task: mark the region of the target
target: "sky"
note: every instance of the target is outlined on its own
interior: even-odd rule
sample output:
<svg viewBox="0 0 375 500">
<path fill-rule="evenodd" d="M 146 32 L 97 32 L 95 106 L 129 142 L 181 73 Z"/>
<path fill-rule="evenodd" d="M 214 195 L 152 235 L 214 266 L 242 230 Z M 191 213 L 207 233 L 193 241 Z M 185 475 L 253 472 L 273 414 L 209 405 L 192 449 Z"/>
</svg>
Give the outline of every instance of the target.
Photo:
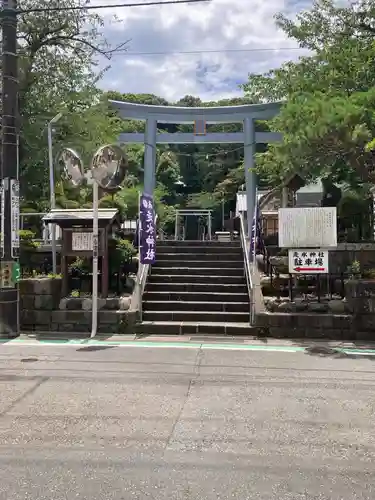
<svg viewBox="0 0 375 500">
<path fill-rule="evenodd" d="M 209 3 L 128 8 L 114 8 L 97 12 L 105 18 L 104 34 L 113 47 L 128 40 L 126 51 L 114 55 L 109 63 L 111 67 L 105 74 L 99 86 L 106 90 L 115 90 L 125 93 L 152 93 L 174 102 L 186 95 L 198 96 L 204 101 L 244 95 L 238 84 L 246 82 L 249 73 L 262 73 L 279 66 L 285 61 L 297 59 L 303 53 L 296 49 L 296 42 L 288 38 L 275 24 L 274 17 L 276 13 L 282 12 L 292 18 L 300 11 L 309 7 L 313 0 L 213 0 Z M 90 4 L 117 3 L 121 0 L 92 0 Z M 134 0 L 140 3 L 145 0 Z M 114 14 L 118 20 L 113 20 Z"/>
</svg>

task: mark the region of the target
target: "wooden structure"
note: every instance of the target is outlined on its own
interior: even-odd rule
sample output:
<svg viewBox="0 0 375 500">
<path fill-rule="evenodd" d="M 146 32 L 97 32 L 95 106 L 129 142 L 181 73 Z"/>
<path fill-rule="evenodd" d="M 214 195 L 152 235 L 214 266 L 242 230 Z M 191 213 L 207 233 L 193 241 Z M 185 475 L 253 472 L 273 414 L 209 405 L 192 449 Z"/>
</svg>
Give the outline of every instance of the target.
<svg viewBox="0 0 375 500">
<path fill-rule="evenodd" d="M 77 209 L 73 210 L 65 209 L 54 209 L 42 218 L 45 224 L 56 224 L 62 229 L 61 262 L 62 286 L 62 297 L 67 296 L 69 292 L 68 279 L 68 260 L 73 257 L 92 258 L 93 254 L 92 250 L 93 246 L 93 209 Z M 101 260 L 101 288 L 100 293 L 103 298 L 108 297 L 109 279 L 108 246 L 108 241 L 112 232 L 120 229 L 120 219 L 118 209 L 99 209 L 98 213 L 99 223 L 99 254 L 98 256 Z"/>
</svg>

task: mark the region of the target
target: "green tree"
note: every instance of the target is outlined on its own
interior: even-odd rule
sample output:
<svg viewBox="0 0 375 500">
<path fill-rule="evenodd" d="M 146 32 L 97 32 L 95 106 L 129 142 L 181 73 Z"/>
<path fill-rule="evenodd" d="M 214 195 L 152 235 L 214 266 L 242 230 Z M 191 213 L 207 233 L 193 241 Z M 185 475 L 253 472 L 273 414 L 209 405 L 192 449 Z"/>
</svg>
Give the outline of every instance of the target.
<svg viewBox="0 0 375 500">
<path fill-rule="evenodd" d="M 156 180 L 162 184 L 170 194 L 176 191 L 176 184 L 180 177 L 180 166 L 177 159 L 176 155 L 170 151 L 166 151 L 160 155 L 156 171 Z"/>
<path fill-rule="evenodd" d="M 95 136 L 108 115 L 102 115 L 104 103 L 101 99 L 96 84 L 101 75 L 97 70 L 98 56 L 109 58 L 117 48 L 109 45 L 101 33 L 102 19 L 92 11 L 85 8 L 88 3 L 84 0 L 23 0 L 22 5 L 23 10 L 38 8 L 80 8 L 72 10 L 27 12 L 19 16 L 19 66 L 20 70 L 19 111 L 21 120 L 20 149 L 20 158 L 22 178 L 21 188 L 23 196 L 30 200 L 45 200 L 48 196 L 48 181 L 46 127 L 48 121 L 60 111 L 64 112 L 67 125 L 76 140 L 76 133 L 86 132 L 85 139 L 90 138 L 91 142 L 87 147 L 98 144 L 103 136 L 107 137 L 109 124 L 105 123 L 106 133 L 99 132 L 100 137 Z M 67 140 L 69 134 L 65 133 L 63 139 Z M 91 131 L 86 131 L 85 126 L 90 127 Z"/>
<path fill-rule="evenodd" d="M 258 164 L 261 172 L 276 184 L 290 172 L 302 172 L 306 177 L 329 176 L 335 181 L 347 181 L 353 185 L 371 180 L 372 173 L 373 155 L 366 150 L 366 143 L 374 136 L 375 122 L 372 115 L 374 92 L 375 71 L 373 63 L 375 51 L 372 34 L 360 29 L 363 12 L 359 17 L 358 6 L 339 7 L 331 0 L 317 0 L 310 11 L 302 12 L 294 22 L 281 15 L 277 16 L 277 24 L 301 46 L 316 51 L 312 56 L 300 58 L 296 63 L 290 62 L 264 75 L 249 75 L 249 81 L 243 87 L 247 96 L 258 102 L 285 98 L 285 104 L 280 115 L 274 121 L 273 127 L 283 133 L 283 143 L 271 145 L 266 153 L 258 156 Z M 360 2 L 362 10 L 366 8 L 369 16 L 375 2 Z"/>
</svg>

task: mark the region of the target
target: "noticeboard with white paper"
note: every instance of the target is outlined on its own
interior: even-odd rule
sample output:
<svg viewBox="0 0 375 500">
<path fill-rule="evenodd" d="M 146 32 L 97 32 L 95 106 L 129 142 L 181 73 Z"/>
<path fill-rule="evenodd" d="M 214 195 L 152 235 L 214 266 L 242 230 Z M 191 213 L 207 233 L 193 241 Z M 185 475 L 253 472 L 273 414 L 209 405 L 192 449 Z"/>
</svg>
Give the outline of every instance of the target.
<svg viewBox="0 0 375 500">
<path fill-rule="evenodd" d="M 279 246 L 283 248 L 328 248 L 337 246 L 337 220 L 336 207 L 295 207 L 293 208 L 285 208 L 279 209 Z"/>
</svg>

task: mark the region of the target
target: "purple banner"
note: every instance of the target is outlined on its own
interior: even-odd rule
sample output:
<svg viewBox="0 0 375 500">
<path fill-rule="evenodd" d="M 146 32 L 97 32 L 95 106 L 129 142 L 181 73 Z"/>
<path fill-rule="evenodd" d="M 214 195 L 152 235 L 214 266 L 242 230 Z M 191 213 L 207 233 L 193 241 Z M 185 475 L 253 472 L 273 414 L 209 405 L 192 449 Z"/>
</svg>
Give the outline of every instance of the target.
<svg viewBox="0 0 375 500">
<path fill-rule="evenodd" d="M 152 196 L 143 193 L 140 198 L 139 219 L 140 227 L 139 225 L 140 240 L 139 244 L 140 248 L 140 264 L 154 264 L 156 256 L 156 238 L 155 215 Z"/>
</svg>

